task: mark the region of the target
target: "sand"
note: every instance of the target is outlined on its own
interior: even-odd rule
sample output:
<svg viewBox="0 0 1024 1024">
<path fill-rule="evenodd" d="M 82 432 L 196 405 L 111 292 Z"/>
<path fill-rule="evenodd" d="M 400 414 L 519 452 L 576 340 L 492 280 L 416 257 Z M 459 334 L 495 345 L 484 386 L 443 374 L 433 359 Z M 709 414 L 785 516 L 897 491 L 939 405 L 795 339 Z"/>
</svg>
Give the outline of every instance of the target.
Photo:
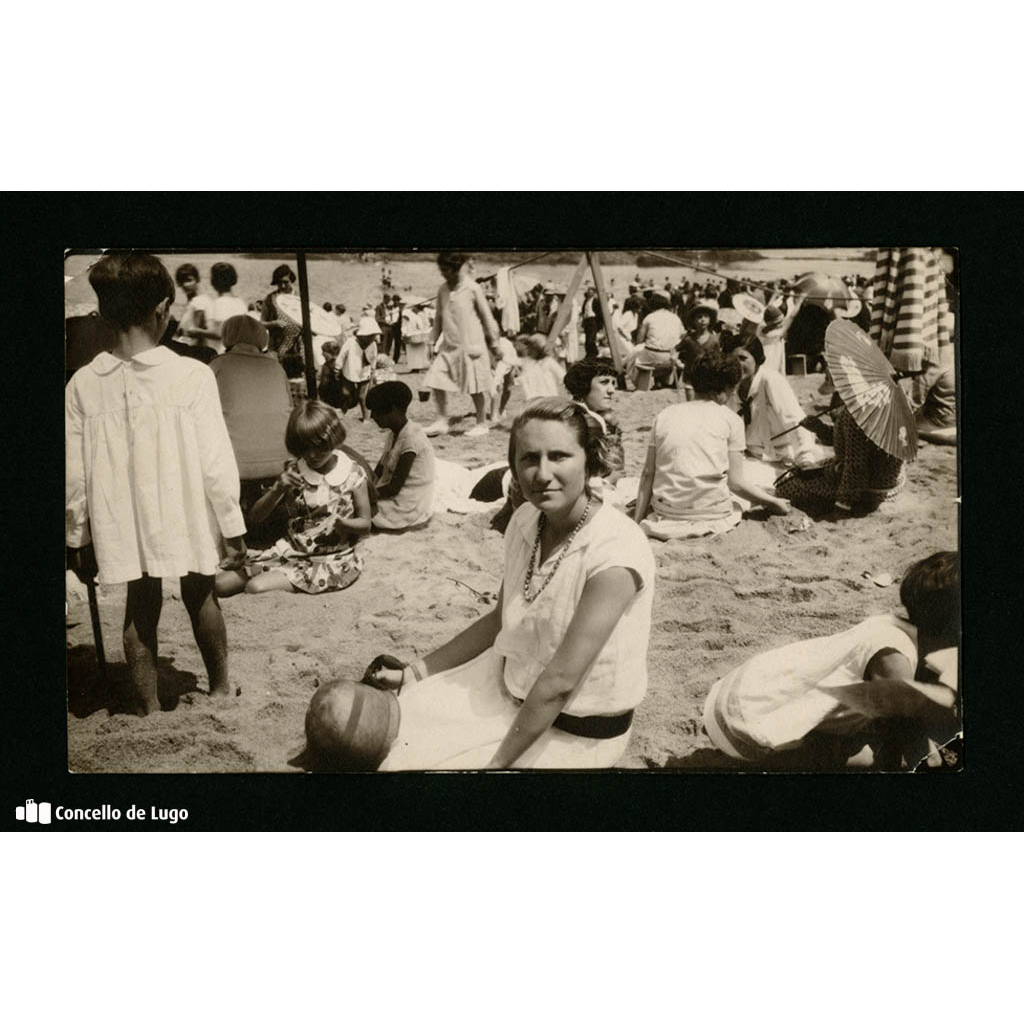
<svg viewBox="0 0 1024 1024">
<path fill-rule="evenodd" d="M 497 591 L 502 566 L 502 538 L 488 527 L 488 514 L 438 514 L 427 529 L 404 536 L 375 535 L 364 541 L 365 575 L 348 591 L 320 596 L 277 593 L 232 598 L 223 602 L 231 653 L 231 676 L 242 692 L 229 707 L 214 707 L 205 691 L 207 682 L 184 609 L 169 584 L 160 627 L 160 691 L 165 710 L 143 719 L 116 712 L 116 689 L 127 677 L 120 642 L 124 587 L 100 588 L 100 608 L 109 665 L 107 687 L 99 685 L 88 610 L 84 603 L 71 604 L 67 617 L 69 769 L 78 772 L 285 772 L 302 770 L 288 763 L 302 749 L 304 712 L 317 684 L 336 677 L 357 678 L 374 655 L 385 650 L 410 659 L 438 645 L 486 609 L 475 592 Z M 898 580 L 909 565 L 934 551 L 957 547 L 956 449 L 926 445 L 908 469 L 908 485 L 896 501 L 866 518 L 814 523 L 804 532 L 790 532 L 802 517 L 764 519 L 755 512 L 733 531 L 717 538 L 654 544 L 658 568 L 649 658 L 649 688 L 620 768 L 712 770 L 732 767 L 700 731 L 703 702 L 713 681 L 753 653 L 799 639 L 839 631 L 876 612 L 898 610 Z M 464 395 L 453 403 L 457 433 L 435 442 L 439 457 L 474 468 L 505 458 L 509 434 L 501 429 L 472 442 L 459 434 L 473 425 L 470 400 Z M 628 473 L 638 475 L 653 415 L 676 398 L 674 392 L 618 393 L 615 406 L 624 430 Z M 349 441 L 374 464 L 382 448 L 382 433 L 348 414 Z M 806 410 L 812 410 L 821 376 L 790 377 Z M 409 414 L 422 424 L 432 420 L 432 407 L 414 401 Z M 882 588 L 864 578 L 864 573 L 891 575 L 896 583 Z M 415 391 L 420 374 L 403 377 Z M 510 411 L 522 405 L 517 391 Z"/>
</svg>

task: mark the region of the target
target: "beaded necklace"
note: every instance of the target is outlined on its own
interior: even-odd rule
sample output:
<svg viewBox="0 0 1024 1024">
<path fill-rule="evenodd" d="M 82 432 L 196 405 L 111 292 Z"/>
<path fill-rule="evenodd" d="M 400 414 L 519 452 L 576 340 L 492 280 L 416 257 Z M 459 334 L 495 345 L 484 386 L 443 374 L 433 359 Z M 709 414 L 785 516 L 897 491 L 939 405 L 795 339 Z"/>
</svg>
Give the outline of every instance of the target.
<svg viewBox="0 0 1024 1024">
<path fill-rule="evenodd" d="M 582 516 L 566 540 L 559 555 L 550 571 L 544 579 L 537 591 L 531 595 L 530 588 L 534 574 L 534 568 L 538 561 L 543 529 L 547 521 L 545 513 L 541 512 L 538 522 L 537 535 L 524 581 L 523 590 L 524 598 L 527 603 L 531 603 L 541 594 L 555 574 L 557 570 L 568 551 L 574 538 L 581 530 L 589 515 L 593 499 L 588 497 L 588 501 Z"/>
</svg>

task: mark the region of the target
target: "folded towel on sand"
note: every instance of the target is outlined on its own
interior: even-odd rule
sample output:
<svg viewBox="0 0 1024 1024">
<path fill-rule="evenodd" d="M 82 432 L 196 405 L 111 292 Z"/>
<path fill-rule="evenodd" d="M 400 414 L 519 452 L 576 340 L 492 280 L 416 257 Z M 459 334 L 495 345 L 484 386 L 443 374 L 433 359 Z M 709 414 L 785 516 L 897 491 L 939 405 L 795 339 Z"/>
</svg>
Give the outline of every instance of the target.
<svg viewBox="0 0 1024 1024">
<path fill-rule="evenodd" d="M 496 469 L 507 469 L 507 463 L 503 462 L 494 463 L 473 470 L 445 460 L 435 459 L 436 475 L 433 509 L 434 513 L 447 511 L 461 514 L 484 513 L 492 513 L 497 504 L 504 500 L 504 495 L 495 501 L 487 502 L 473 500 L 469 496 L 480 479 L 489 472 Z"/>
</svg>

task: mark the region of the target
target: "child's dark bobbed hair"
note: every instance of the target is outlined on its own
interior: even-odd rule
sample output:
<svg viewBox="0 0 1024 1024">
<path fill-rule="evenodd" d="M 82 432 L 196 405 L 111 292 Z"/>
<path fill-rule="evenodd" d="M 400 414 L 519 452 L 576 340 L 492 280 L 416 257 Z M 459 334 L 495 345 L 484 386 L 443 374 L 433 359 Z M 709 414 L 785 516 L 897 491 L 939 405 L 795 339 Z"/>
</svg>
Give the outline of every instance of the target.
<svg viewBox="0 0 1024 1024">
<path fill-rule="evenodd" d="M 952 645 L 958 641 L 960 612 L 960 558 L 958 552 L 942 551 L 934 554 L 914 564 L 905 574 L 900 587 L 900 598 L 910 621 L 923 634 L 929 637 L 949 640 Z"/>
<path fill-rule="evenodd" d="M 468 253 L 448 251 L 441 251 L 437 257 L 437 265 L 443 271 L 457 272 L 470 258 Z"/>
<path fill-rule="evenodd" d="M 695 362 L 691 374 L 691 383 L 696 393 L 716 395 L 722 392 L 727 392 L 734 388 L 742 378 L 742 368 L 737 358 L 733 355 L 726 355 L 717 351 L 703 353 Z"/>
<path fill-rule="evenodd" d="M 210 282 L 212 287 L 220 293 L 228 292 L 236 283 L 238 279 L 236 270 L 230 263 L 220 262 L 212 266 L 210 272 Z"/>
<path fill-rule="evenodd" d="M 516 445 L 519 432 L 531 420 L 565 423 L 572 430 L 585 454 L 587 478 L 608 476 L 612 468 L 607 460 L 606 448 L 600 428 L 583 407 L 571 399 L 560 397 L 542 397 L 529 402 L 512 422 L 507 460 L 513 477 L 518 482 L 516 466 Z"/>
<path fill-rule="evenodd" d="M 178 286 L 182 286 L 184 281 L 190 278 L 194 278 L 197 282 L 200 276 L 197 267 L 190 263 L 186 263 L 177 267 L 175 274 L 175 281 Z"/>
<path fill-rule="evenodd" d="M 311 452 L 337 447 L 344 443 L 346 436 L 346 429 L 340 416 L 333 407 L 320 401 L 307 399 L 300 403 L 292 412 L 286 428 L 285 442 L 287 450 L 296 458 L 300 458 Z"/>
<path fill-rule="evenodd" d="M 166 298 L 173 302 L 175 298 L 175 284 L 163 263 L 155 257 L 144 253 L 129 252 L 104 256 L 89 271 L 89 282 L 97 296 L 100 315 L 120 327 L 127 328 L 143 324 L 162 300 Z"/>
<path fill-rule="evenodd" d="M 368 393 L 365 400 L 367 408 L 372 412 L 383 414 L 396 410 L 405 413 L 412 401 L 412 393 L 410 389 L 403 381 L 386 381 L 372 388 Z"/>
<path fill-rule="evenodd" d="M 613 362 L 607 359 L 590 357 L 575 363 L 570 368 L 565 375 L 563 384 L 573 399 L 580 401 L 586 398 L 590 390 L 594 379 L 603 376 L 617 377 Z"/>
</svg>

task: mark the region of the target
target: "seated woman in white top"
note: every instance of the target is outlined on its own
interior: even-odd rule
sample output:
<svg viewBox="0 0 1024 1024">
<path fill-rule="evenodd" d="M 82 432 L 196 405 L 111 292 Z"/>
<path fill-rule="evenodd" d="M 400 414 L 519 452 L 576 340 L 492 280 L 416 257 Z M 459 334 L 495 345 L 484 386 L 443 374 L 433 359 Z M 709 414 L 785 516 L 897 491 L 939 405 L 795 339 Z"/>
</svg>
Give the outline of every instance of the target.
<svg viewBox="0 0 1024 1024">
<path fill-rule="evenodd" d="M 740 364 L 743 376 L 737 390 L 739 411 L 744 421 L 747 450 L 751 456 L 765 461 L 803 468 L 810 468 L 824 461 L 825 456 L 812 433 L 801 425 L 806 417 L 793 389 L 786 378 L 767 365 L 761 343 L 755 336 L 744 345 L 740 339 L 730 339 L 723 344 L 723 352 L 734 354 Z"/>
<path fill-rule="evenodd" d="M 381 770 L 480 768 L 607 768 L 616 764 L 628 745 L 633 713 L 647 690 L 646 656 L 651 622 L 655 565 L 647 540 L 628 518 L 590 493 L 588 480 L 601 474 L 602 442 L 580 406 L 565 398 L 543 398 L 524 410 L 512 425 L 509 460 L 526 500 L 513 517 L 506 532 L 504 580 L 494 608 L 450 641 L 403 669 L 371 668 L 379 685 L 400 688 L 401 727 Z"/>
<path fill-rule="evenodd" d="M 733 501 L 733 494 L 751 503 L 764 505 L 771 513 L 786 515 L 790 509 L 789 502 L 777 498 L 748 481 L 744 469 L 745 435 L 741 418 L 725 406 L 743 375 L 737 358 L 713 350 L 698 358 L 690 376 L 696 399 L 666 407 L 655 417 L 633 517 L 648 536 L 663 540 L 723 533 L 739 524 L 743 508 Z"/>
<path fill-rule="evenodd" d="M 671 298 L 665 291 L 656 291 L 650 296 L 648 313 L 637 331 L 635 357 L 632 361 L 632 368 L 636 390 L 649 390 L 653 382 L 670 385 L 675 381 L 677 371 L 682 371 L 682 363 L 677 359 L 676 348 L 682 339 L 684 331 L 682 321 L 671 309 Z"/>
</svg>

